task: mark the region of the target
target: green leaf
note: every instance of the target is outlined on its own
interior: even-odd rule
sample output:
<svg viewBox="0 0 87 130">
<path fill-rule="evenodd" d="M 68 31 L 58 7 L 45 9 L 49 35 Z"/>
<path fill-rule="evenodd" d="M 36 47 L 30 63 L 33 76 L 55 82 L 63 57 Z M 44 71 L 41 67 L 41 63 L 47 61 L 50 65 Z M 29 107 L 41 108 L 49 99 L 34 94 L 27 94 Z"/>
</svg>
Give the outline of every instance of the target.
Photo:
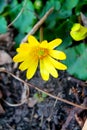
<svg viewBox="0 0 87 130">
<path fill-rule="evenodd" d="M 57 37 L 61 38 L 63 42 L 58 48 L 58 49 L 62 49 L 63 50 L 72 44 L 72 40 L 69 33 L 72 26 L 72 22 L 70 20 L 66 20 L 66 21 L 61 22 L 61 25 L 59 20 L 59 25 L 60 26 L 56 27 L 56 31 Z"/>
<path fill-rule="evenodd" d="M 70 48 L 65 51 L 67 55 L 67 59 L 63 62 L 68 66 L 68 70 L 67 71 L 72 75 L 78 78 L 83 80 L 87 80 L 87 48 L 84 43 L 81 43 L 81 44 L 75 47 Z"/>
<path fill-rule="evenodd" d="M 14 8 L 18 5 L 18 1 L 16 0 L 12 0 L 9 5 L 10 8 Z"/>
<path fill-rule="evenodd" d="M 68 10 L 72 10 L 76 5 L 77 7 L 77 5 L 79 1 L 80 0 L 65 0 L 63 8 L 66 8 Z"/>
<path fill-rule="evenodd" d="M 5 7 L 6 7 L 7 4 L 5 0 L 0 0 L 0 13 L 2 13 L 3 12 Z"/>
<path fill-rule="evenodd" d="M 7 17 L 12 18 L 8 20 L 10 21 L 12 19 L 13 20 L 17 15 L 19 11 L 19 5 L 17 1 L 18 0 L 13 0 L 8 3 L 10 4 L 7 4 L 6 8 L 5 6 L 5 10 L 4 10 L 2 15 L 5 17 Z"/>
<path fill-rule="evenodd" d="M 40 13 L 40 17 L 44 17 L 43 16 L 49 9 L 53 7 L 54 9 L 54 10 L 48 17 L 45 22 L 47 24 L 47 28 L 52 29 L 53 29 L 56 23 L 56 22 L 58 15 L 58 10 L 60 9 L 61 5 L 59 0 L 54 0 L 56 1 L 52 0 L 48 0 L 46 3 L 46 4 L 43 9 Z"/>
<path fill-rule="evenodd" d="M 40 102 L 44 101 L 47 96 L 46 94 L 42 93 L 35 93 L 34 96 L 35 100 L 36 98 L 38 102 Z"/>
<path fill-rule="evenodd" d="M 87 10 L 86 12 L 87 6 L 87 0 L 83 0 L 79 1 L 79 2 L 76 7 L 75 10 L 76 15 L 80 15 L 81 11 L 82 12 L 87 14 Z"/>
<path fill-rule="evenodd" d="M 25 36 L 24 34 L 20 33 L 14 38 L 16 39 L 14 39 L 16 43 L 14 47 L 15 48 L 19 47 L 20 44 L 22 40 Z"/>
<path fill-rule="evenodd" d="M 55 1 L 53 0 L 48 0 L 46 3 L 45 7 L 43 9 L 42 14 L 43 14 L 48 11 L 51 7 L 55 7 L 53 8 L 58 11 L 59 10 L 61 6 L 60 1 L 56 0 Z"/>
<path fill-rule="evenodd" d="M 66 1 L 62 2 L 62 4 L 61 8 L 58 13 L 58 17 L 61 18 L 65 19 L 66 18 L 71 16 L 72 14 L 72 9 L 78 4 L 79 0 L 64 0 Z"/>
<path fill-rule="evenodd" d="M 50 8 L 54 7 L 54 11 L 47 19 L 51 18 L 51 22 L 53 18 L 54 20 L 55 15 L 54 17 L 55 11 L 58 11 L 59 10 L 61 6 L 60 1 L 56 0 L 55 1 L 53 0 L 48 0 L 46 3 L 46 4 L 43 9 L 41 13 L 40 11 L 40 16 L 42 17 Z"/>
<path fill-rule="evenodd" d="M 34 13 L 34 9 L 33 5 L 31 1 L 27 1 L 27 2 L 24 7 L 24 10 L 23 11 L 19 17 L 14 23 L 13 25 L 18 29 L 19 29 L 19 30 L 21 33 L 28 32 L 31 26 L 32 28 L 35 17 Z M 17 7 L 13 12 L 13 16 L 16 16 L 12 18 L 15 19 L 17 16 L 18 12 L 20 12 L 23 7 L 23 4 L 25 3 L 21 3 L 21 4 L 17 6 Z"/>
<path fill-rule="evenodd" d="M 4 17 L 2 16 L 0 16 L 0 33 L 6 33 L 7 29 L 7 23 Z"/>
<path fill-rule="evenodd" d="M 58 12 L 58 18 L 63 19 L 64 19 L 72 15 L 72 10 L 68 10 L 63 8 L 59 10 L 61 11 Z"/>
</svg>

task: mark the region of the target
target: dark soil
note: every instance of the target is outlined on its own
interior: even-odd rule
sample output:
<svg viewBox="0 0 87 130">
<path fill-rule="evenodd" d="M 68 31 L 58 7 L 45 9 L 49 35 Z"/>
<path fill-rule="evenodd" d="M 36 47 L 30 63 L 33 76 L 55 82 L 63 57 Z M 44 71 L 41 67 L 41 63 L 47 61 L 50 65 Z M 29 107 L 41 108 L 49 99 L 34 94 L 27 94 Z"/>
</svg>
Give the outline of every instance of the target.
<svg viewBox="0 0 87 130">
<path fill-rule="evenodd" d="M 3 72 L 0 72 L 0 99 L 1 106 L 0 109 L 0 130 L 81 130 L 85 120 L 87 117 L 87 110 L 84 110 L 79 108 L 54 99 L 53 97 L 48 96 L 43 99 L 43 101 L 35 103 L 32 107 L 29 104 L 29 102 L 25 102 L 25 103 L 19 106 L 13 107 L 15 106 L 6 105 L 8 104 L 4 102 L 4 100 L 12 104 L 19 103 L 21 99 L 21 96 L 24 90 L 24 84 L 19 81 L 8 74 Z M 87 87 L 85 87 L 84 82 L 80 80 L 78 80 L 70 76 L 67 72 L 63 72 L 59 71 L 59 78 L 55 79 L 51 77 L 49 81 L 47 82 L 43 81 L 40 76 L 38 70 L 36 74 L 31 80 L 27 81 L 27 82 L 32 84 L 42 89 L 47 91 L 47 92 L 59 97 L 70 101 L 71 102 L 81 105 L 83 103 L 86 107 L 87 103 Z M 12 37 L 8 35 L 8 41 L 1 41 L 0 50 L 5 50 L 12 57 L 14 56 L 15 52 L 14 45 L 12 39 Z M 9 63 L 11 64 L 5 64 L 0 67 L 4 67 L 9 71 L 15 75 L 20 77 L 21 79 L 26 80 L 25 72 L 21 72 L 16 68 L 18 67 L 14 67 L 14 63 Z M 28 98 L 33 98 L 34 94 L 38 92 L 41 97 L 41 93 L 39 92 L 34 88 L 30 87 L 29 89 L 29 93 L 30 93 Z M 11 41 L 9 45 L 9 40 Z M 10 40 L 9 37 L 11 37 L 11 39 Z"/>
</svg>

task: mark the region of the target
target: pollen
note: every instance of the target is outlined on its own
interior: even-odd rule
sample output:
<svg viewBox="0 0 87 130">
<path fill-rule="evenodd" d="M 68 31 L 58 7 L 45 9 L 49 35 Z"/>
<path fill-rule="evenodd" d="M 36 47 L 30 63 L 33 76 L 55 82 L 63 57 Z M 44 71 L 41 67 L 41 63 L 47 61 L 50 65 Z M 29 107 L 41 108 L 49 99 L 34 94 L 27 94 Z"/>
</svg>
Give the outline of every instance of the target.
<svg viewBox="0 0 87 130">
<path fill-rule="evenodd" d="M 48 49 L 43 48 L 39 48 L 38 51 L 38 55 L 39 59 L 42 59 L 48 55 Z"/>
</svg>

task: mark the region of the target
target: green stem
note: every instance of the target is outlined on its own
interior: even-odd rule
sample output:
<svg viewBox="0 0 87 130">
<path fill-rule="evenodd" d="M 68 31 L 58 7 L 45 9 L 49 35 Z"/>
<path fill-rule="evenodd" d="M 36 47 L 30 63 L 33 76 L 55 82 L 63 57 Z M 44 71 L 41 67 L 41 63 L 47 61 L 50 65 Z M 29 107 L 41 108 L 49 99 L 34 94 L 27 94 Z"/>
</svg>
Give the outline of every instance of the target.
<svg viewBox="0 0 87 130">
<path fill-rule="evenodd" d="M 41 25 L 40 30 L 40 42 L 44 41 L 43 40 L 43 27 Z"/>
<path fill-rule="evenodd" d="M 10 14 L 10 12 L 6 12 L 1 15 L 4 17 L 5 17 Z"/>
</svg>

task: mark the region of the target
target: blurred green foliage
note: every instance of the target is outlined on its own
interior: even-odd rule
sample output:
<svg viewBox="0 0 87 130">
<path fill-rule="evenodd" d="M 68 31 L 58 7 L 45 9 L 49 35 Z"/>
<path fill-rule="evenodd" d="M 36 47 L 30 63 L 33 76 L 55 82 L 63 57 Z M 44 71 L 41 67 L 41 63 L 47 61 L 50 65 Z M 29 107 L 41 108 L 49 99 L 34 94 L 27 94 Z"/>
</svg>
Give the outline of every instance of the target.
<svg viewBox="0 0 87 130">
<path fill-rule="evenodd" d="M 40 18 L 52 7 L 54 7 L 54 11 L 49 16 L 46 20 L 43 25 L 44 31 L 44 39 L 46 39 L 49 41 L 54 39 L 58 37 L 62 39 L 63 41 L 63 43 L 56 49 L 64 50 L 67 55 L 67 59 L 63 62 L 68 66 L 68 70 L 66 71 L 70 72 L 68 73 L 78 78 L 83 80 L 87 80 L 87 44 L 84 40 L 83 42 L 81 41 L 77 42 L 72 39 L 70 35 L 70 30 L 74 23 L 77 23 L 81 21 L 80 15 L 81 11 L 86 17 L 87 13 L 87 0 L 46 0 L 48 1 L 40 0 L 0 0 L 0 34 L 5 33 L 8 31 L 8 25 L 13 21 L 14 21 L 11 27 L 12 29 L 13 27 L 16 31 L 16 33 L 14 39 L 16 42 L 16 44 L 19 44 L 22 39 L 33 27 Z M 35 33 L 36 37 L 39 37 L 39 31 L 38 31 Z"/>
</svg>

